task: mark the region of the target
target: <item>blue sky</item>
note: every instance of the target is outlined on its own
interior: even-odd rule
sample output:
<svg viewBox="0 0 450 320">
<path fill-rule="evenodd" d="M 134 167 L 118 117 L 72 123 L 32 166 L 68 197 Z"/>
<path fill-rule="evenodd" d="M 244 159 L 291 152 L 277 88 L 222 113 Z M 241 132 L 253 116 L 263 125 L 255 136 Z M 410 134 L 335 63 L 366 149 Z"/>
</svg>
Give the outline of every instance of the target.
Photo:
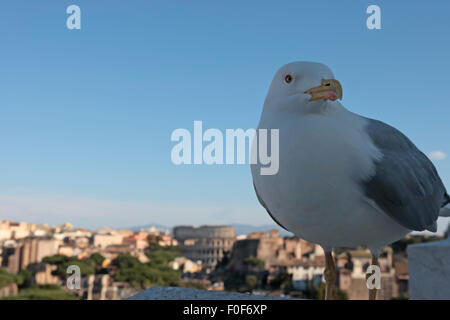
<svg viewBox="0 0 450 320">
<path fill-rule="evenodd" d="M 149 1 L 17 1 L 2 2 L 0 6 L 0 137 L 0 218 L 52 224 L 68 221 L 91 228 L 104 226 L 125 227 L 153 222 L 169 225 L 189 223 L 193 224 L 248 223 L 257 225 L 272 223 L 253 195 L 249 166 L 174 166 L 170 159 L 170 152 L 175 143 L 170 141 L 171 132 L 178 127 L 192 130 L 194 120 L 202 120 L 204 128 L 254 128 L 257 124 L 264 98 L 274 72 L 283 64 L 298 60 L 318 61 L 329 65 L 344 87 L 344 106 L 357 113 L 384 121 L 404 131 L 425 154 L 437 150 L 450 154 L 449 102 L 448 85 L 450 46 L 447 40 L 450 26 L 448 1 L 437 1 L 431 6 L 423 1 L 412 2 L 402 1 Z M 382 30 L 368 30 L 366 9 L 372 3 L 381 7 Z M 80 5 L 82 15 L 81 30 L 68 30 L 66 8 L 72 4 Z M 450 188 L 450 158 L 434 162 L 445 184 Z"/>
</svg>

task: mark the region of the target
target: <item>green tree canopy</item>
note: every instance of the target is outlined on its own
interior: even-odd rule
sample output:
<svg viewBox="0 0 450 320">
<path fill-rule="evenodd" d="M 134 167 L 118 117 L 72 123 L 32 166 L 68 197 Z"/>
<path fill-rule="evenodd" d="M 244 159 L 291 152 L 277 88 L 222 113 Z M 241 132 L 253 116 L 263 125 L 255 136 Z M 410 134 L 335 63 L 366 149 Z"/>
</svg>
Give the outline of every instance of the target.
<svg viewBox="0 0 450 320">
<path fill-rule="evenodd" d="M 117 258 L 112 261 L 112 265 L 116 267 L 114 278 L 117 281 L 123 281 L 128 283 L 134 287 L 145 288 L 154 285 L 175 285 L 180 279 L 180 274 L 178 271 L 170 269 L 168 266 L 160 264 L 164 259 L 158 259 L 158 262 L 150 263 L 142 263 L 136 258 L 128 254 L 120 254 Z"/>
<path fill-rule="evenodd" d="M 258 282 L 257 277 L 254 275 L 247 275 L 246 279 L 246 283 L 249 289 L 252 290 L 257 286 Z"/>
<path fill-rule="evenodd" d="M 100 268 L 105 259 L 101 254 L 96 252 L 97 253 L 93 253 L 88 259 L 82 260 L 94 267 L 96 267 Z"/>
<path fill-rule="evenodd" d="M 274 289 L 284 289 L 287 287 L 291 286 L 292 282 L 292 275 L 288 273 L 285 271 L 280 271 L 273 280 L 270 281 L 270 286 Z"/>
<path fill-rule="evenodd" d="M 19 295 L 3 298 L 6 300 L 78 300 L 79 298 L 74 294 L 64 291 L 60 286 L 56 285 L 38 285 L 31 288 L 20 290 Z"/>
<path fill-rule="evenodd" d="M 0 268 L 0 288 L 11 284 L 17 282 L 17 277 L 13 274 L 9 272 L 5 269 L 4 268 Z"/>
<path fill-rule="evenodd" d="M 52 273 L 63 278 L 68 276 L 67 270 L 70 265 L 77 265 L 80 269 L 81 275 L 84 276 L 96 273 L 95 272 L 94 267 L 91 261 L 87 260 L 80 260 L 74 257 L 68 257 L 63 255 L 57 254 L 57 255 L 46 257 L 42 261 L 45 263 L 57 266 L 57 269 Z"/>
<path fill-rule="evenodd" d="M 245 264 L 252 267 L 258 267 L 263 268 L 265 266 L 265 262 L 262 260 L 256 257 L 251 256 L 251 257 L 246 258 L 244 261 Z"/>
</svg>

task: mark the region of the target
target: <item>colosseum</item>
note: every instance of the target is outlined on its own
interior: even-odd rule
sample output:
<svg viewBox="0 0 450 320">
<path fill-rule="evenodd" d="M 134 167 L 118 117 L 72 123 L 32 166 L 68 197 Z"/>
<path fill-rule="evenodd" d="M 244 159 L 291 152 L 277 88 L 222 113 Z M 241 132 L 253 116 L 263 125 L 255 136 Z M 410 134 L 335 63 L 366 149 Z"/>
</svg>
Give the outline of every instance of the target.
<svg viewBox="0 0 450 320">
<path fill-rule="evenodd" d="M 175 239 L 179 242 L 181 249 L 181 254 L 189 259 L 193 261 L 202 261 L 203 266 L 211 268 L 215 266 L 224 256 L 224 252 L 231 252 L 233 246 L 236 239 L 236 235 L 232 226 L 201 226 L 196 228 L 192 226 L 178 226 L 173 229 Z"/>
</svg>

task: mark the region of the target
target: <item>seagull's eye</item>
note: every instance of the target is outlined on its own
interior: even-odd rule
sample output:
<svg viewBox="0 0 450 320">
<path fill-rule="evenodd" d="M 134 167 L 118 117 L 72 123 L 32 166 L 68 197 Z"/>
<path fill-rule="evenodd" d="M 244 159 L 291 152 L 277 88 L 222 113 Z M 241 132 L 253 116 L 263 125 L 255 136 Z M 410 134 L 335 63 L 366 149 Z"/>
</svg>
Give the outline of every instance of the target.
<svg viewBox="0 0 450 320">
<path fill-rule="evenodd" d="M 288 74 L 284 77 L 284 81 L 287 83 L 288 83 L 292 82 L 293 78 L 290 74 Z"/>
</svg>

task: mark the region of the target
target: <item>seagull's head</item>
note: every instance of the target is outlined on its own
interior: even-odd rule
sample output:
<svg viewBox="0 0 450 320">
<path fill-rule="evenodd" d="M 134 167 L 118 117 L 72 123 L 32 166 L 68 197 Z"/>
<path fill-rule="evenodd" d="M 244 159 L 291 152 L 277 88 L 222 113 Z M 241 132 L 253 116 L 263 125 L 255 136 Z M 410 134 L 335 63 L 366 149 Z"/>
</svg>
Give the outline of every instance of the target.
<svg viewBox="0 0 450 320">
<path fill-rule="evenodd" d="M 328 101 L 334 101 L 342 98 L 342 87 L 338 80 L 335 79 L 332 72 L 326 65 L 314 62 L 292 62 L 281 67 L 276 73 L 272 81 L 266 100 L 273 101 L 288 98 L 295 96 L 301 98 L 305 105 L 311 107 L 320 105 Z"/>
</svg>

